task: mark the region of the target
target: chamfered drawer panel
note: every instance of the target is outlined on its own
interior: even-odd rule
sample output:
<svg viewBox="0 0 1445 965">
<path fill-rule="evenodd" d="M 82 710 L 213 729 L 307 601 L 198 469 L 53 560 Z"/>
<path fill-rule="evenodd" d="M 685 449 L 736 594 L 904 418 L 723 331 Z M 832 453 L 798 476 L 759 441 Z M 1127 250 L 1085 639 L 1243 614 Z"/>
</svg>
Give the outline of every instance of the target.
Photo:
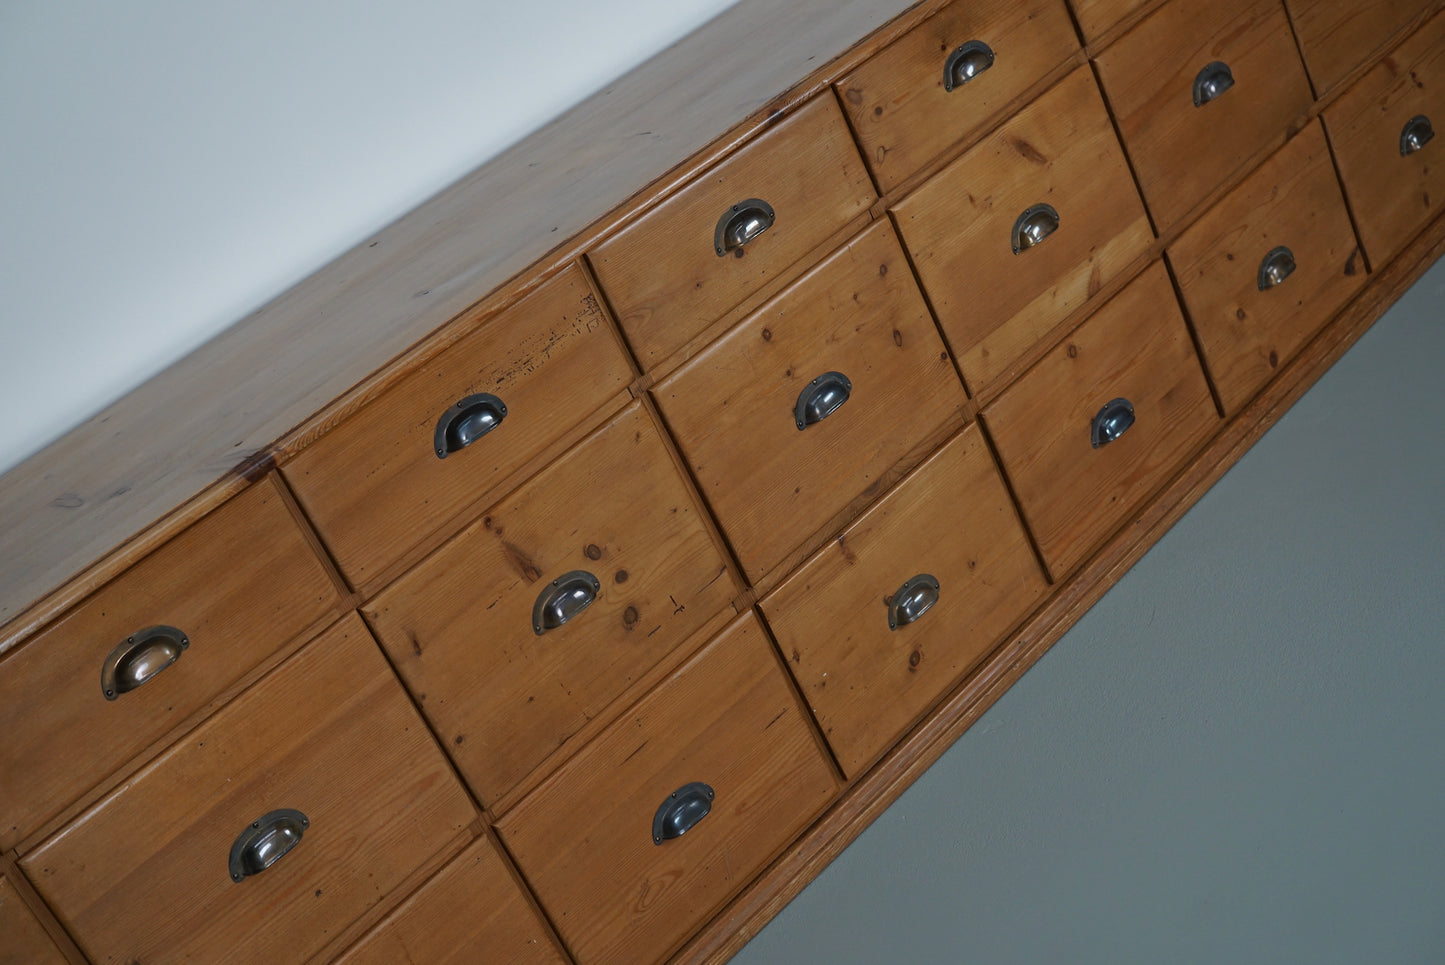
<svg viewBox="0 0 1445 965">
<path fill-rule="evenodd" d="M 673 649 L 726 607 L 738 590 L 654 424 L 640 403 L 635 403 L 377 597 L 364 610 L 392 660 L 470 786 L 489 807 Z"/>
<path fill-rule="evenodd" d="M 1047 586 L 1008 493 L 977 427 L 970 425 L 760 603 L 780 648 L 847 776 L 856 776 L 896 741 L 915 720 L 996 645 L 1040 600 Z"/>
<path fill-rule="evenodd" d="M 4 875 L 0 875 L 0 965 L 64 965 L 68 960 L 56 946 L 44 928 L 25 904 L 16 888 Z"/>
<path fill-rule="evenodd" d="M 480 962 L 517 963 L 561 963 L 566 962 L 489 839 L 481 838 L 444 868 L 337 961 L 339 965 L 392 965 L 401 961 L 431 965 L 473 965 Z"/>
<path fill-rule="evenodd" d="M 1262 149 L 1313 103 L 1311 90 L 1280 0 L 1170 0 L 1096 57 L 1096 66 L 1145 199 L 1160 231 L 1174 224 L 1252 156 Z"/>
<path fill-rule="evenodd" d="M 1068 0 L 1084 38 L 1088 42 L 1093 42 L 1110 29 L 1130 15 L 1144 7 L 1151 0 Z"/>
<path fill-rule="evenodd" d="M 835 98 L 827 91 L 662 202 L 590 252 L 588 258 L 636 357 L 646 369 L 654 366 L 870 207 L 877 196 Z M 764 201 L 766 210 L 751 202 Z"/>
<path fill-rule="evenodd" d="M 604 311 L 579 268 L 571 266 L 520 302 L 489 319 L 303 451 L 282 470 L 347 578 L 357 586 L 467 508 L 498 494 L 495 487 L 626 388 L 633 375 Z"/>
<path fill-rule="evenodd" d="M 24 871 L 88 956 L 97 961 L 292 961 L 312 955 L 452 841 L 477 815 L 361 621 L 353 615 L 345 618 L 21 861 Z"/>
<path fill-rule="evenodd" d="M 1317 122 L 1307 127 L 1187 230 L 1167 250 L 1190 319 L 1226 415 L 1234 415 L 1365 282 L 1365 271 L 1322 129 Z"/>
<path fill-rule="evenodd" d="M 1090 70 L 1082 66 L 894 207 L 899 230 L 970 390 L 975 393 L 995 379 L 1051 329 L 1140 256 L 1153 241 L 1153 233 Z"/>
<path fill-rule="evenodd" d="M 1166 271 L 1157 261 L 989 406 L 982 415 L 1027 522 L 1053 578 L 1067 575 L 1209 436 L 1219 419 Z"/>
<path fill-rule="evenodd" d="M 842 509 L 965 403 L 965 395 L 889 224 L 879 221 L 837 251 L 653 389 L 657 402 L 745 570 L 754 579 L 772 569 L 785 555 Z"/>
<path fill-rule="evenodd" d="M 1317 90 L 1324 93 L 1333 87 L 1415 16 L 1423 11 L 1434 0 L 1285 0 L 1303 53 L 1306 66 Z"/>
<path fill-rule="evenodd" d="M 881 190 L 887 192 L 1016 98 L 1078 48 L 1077 38 L 1062 0 L 957 0 L 838 81 L 836 86 L 867 163 Z"/>
<path fill-rule="evenodd" d="M 835 796 L 836 782 L 755 616 L 748 612 L 629 711 L 500 821 L 498 830 L 577 962 L 649 963 L 665 956 L 785 845 Z"/>
<path fill-rule="evenodd" d="M 1374 265 L 1382 265 L 1395 255 L 1439 210 L 1441 198 L 1445 196 L 1445 164 L 1440 161 L 1445 139 L 1434 139 L 1434 124 L 1445 123 L 1445 15 L 1443 11 L 1395 49 L 1325 110 L 1323 117 L 1364 250 Z"/>
<path fill-rule="evenodd" d="M 0 848 L 9 848 L 199 709 L 297 635 L 338 607 L 338 592 L 277 491 L 270 476 L 258 482 L 127 570 L 0 662 L 0 774 Z"/>
</svg>

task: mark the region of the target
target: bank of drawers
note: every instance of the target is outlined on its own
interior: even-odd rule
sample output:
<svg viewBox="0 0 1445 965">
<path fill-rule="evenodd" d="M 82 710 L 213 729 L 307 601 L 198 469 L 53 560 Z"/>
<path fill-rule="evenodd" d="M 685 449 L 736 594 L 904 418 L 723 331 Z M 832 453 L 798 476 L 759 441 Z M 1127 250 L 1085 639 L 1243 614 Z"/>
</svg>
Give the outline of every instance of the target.
<svg viewBox="0 0 1445 965">
<path fill-rule="evenodd" d="M 652 962 L 672 954 L 932 711 L 1132 520 L 1228 419 L 1235 417 L 1436 213 L 1439 149 L 1418 119 L 1438 118 L 1445 21 L 1418 4 L 1388 4 L 1379 19 L 1327 0 L 1073 0 L 948 3 L 820 84 L 816 94 L 543 277 L 505 308 L 466 314 L 338 420 L 326 420 L 294 457 L 74 607 L 0 662 L 0 702 L 11 739 L 0 746 L 0 843 L 93 960 L 340 957 L 345 960 Z M 0 878 L 0 915 L 18 934 L 46 936 Z M 1379 46 L 1417 21 L 1424 25 L 1366 71 Z M 1316 118 L 1312 97 L 1351 78 Z"/>
</svg>

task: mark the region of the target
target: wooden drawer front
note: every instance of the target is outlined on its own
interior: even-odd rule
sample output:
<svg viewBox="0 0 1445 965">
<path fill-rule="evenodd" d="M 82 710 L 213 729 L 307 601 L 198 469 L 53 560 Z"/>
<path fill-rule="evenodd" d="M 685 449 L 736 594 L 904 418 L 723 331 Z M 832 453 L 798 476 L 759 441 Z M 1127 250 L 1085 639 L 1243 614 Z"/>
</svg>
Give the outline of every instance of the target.
<svg viewBox="0 0 1445 965">
<path fill-rule="evenodd" d="M 1044 335 L 1146 250 L 1154 236 L 1089 68 L 1080 68 L 894 208 L 899 229 L 971 392 L 976 393 L 1002 374 Z M 1057 229 L 1033 246 L 1014 251 L 1014 224 L 1036 205 L 1048 205 L 1057 213 Z"/>
<path fill-rule="evenodd" d="M 391 658 L 472 789 L 490 807 L 640 676 L 727 606 L 737 590 L 652 421 L 636 403 L 378 597 L 365 611 Z M 594 602 L 564 624 L 537 634 L 533 622 L 535 604 L 560 578 L 584 570 L 601 583 Z"/>
<path fill-rule="evenodd" d="M 976 427 L 970 426 L 761 602 L 781 650 L 848 777 L 857 776 L 988 652 L 1041 598 L 1047 585 L 1005 487 Z M 895 615 L 890 602 L 909 581 L 923 574 L 937 580 L 937 602 L 910 623 L 908 608 Z"/>
<path fill-rule="evenodd" d="M 1320 124 L 1314 123 L 1278 152 L 1172 244 L 1167 252 L 1209 371 L 1227 415 L 1234 415 L 1365 282 L 1365 272 Z M 1271 264 L 1295 266 L 1281 283 L 1261 290 L 1266 259 L 1272 257 Z"/>
<path fill-rule="evenodd" d="M 473 965 L 480 962 L 517 963 L 561 963 L 565 962 L 528 900 L 524 896 L 489 839 L 482 838 L 454 860 L 337 961 L 339 965 L 393 965 L 402 961 L 435 965 Z"/>
<path fill-rule="evenodd" d="M 835 780 L 755 616 L 746 614 L 619 720 L 499 823 L 502 836 L 578 963 L 644 963 L 662 959 L 804 827 L 836 794 Z M 713 790 L 709 813 L 683 835 L 654 843 L 651 826 L 672 794 L 697 782 Z"/>
<path fill-rule="evenodd" d="M 64 965 L 67 960 L 23 901 L 15 886 L 5 876 L 0 876 L 0 965 Z"/>
<path fill-rule="evenodd" d="M 655 206 L 589 254 L 589 259 L 637 358 L 646 369 L 655 366 L 743 300 L 868 209 L 877 197 L 834 97 L 825 93 L 669 198 Z M 719 257 L 714 246 L 717 224 L 734 205 L 757 198 L 770 204 L 777 218 L 772 226 L 743 247 Z"/>
<path fill-rule="evenodd" d="M 656 398 L 748 575 L 756 579 L 880 478 L 887 470 L 964 404 L 965 396 L 890 226 L 880 222 L 838 251 L 654 389 Z M 799 400 L 815 380 L 835 371 L 849 379 L 852 393 L 841 407 L 800 431 L 794 416 Z"/>
<path fill-rule="evenodd" d="M 1097 40 L 1107 31 L 1147 5 L 1151 0 L 1068 0 L 1085 41 L 1091 43 Z"/>
<path fill-rule="evenodd" d="M 1070 572 L 1204 441 L 1219 421 L 1164 266 L 1156 262 L 984 411 L 984 420 L 1052 577 L 1057 580 Z M 1110 401 L 1122 398 L 1133 404 L 1137 420 L 1124 434 L 1093 449 L 1091 424 Z"/>
<path fill-rule="evenodd" d="M 880 188 L 885 193 L 1023 94 L 1028 88 L 1077 49 L 1077 38 L 1062 0 L 957 0 L 837 82 L 836 86 L 863 151 L 863 156 Z M 958 84 L 947 70 L 951 63 L 981 57 L 986 64 L 992 56 L 991 66 Z M 986 50 L 975 46 L 956 59 L 952 56 L 967 44 L 983 44 Z"/>
<path fill-rule="evenodd" d="M 1145 199 L 1160 231 L 1176 223 L 1241 165 L 1283 133 L 1290 122 L 1312 105 L 1312 94 L 1280 0 L 1221 0 L 1212 4 L 1190 0 L 1171 0 L 1098 56 L 1096 64 Z M 1195 83 L 1202 72 L 1215 63 L 1227 65 L 1235 84 L 1196 108 Z"/>
<path fill-rule="evenodd" d="M 632 375 L 621 345 L 580 269 L 572 266 L 524 300 L 490 319 L 302 452 L 282 470 L 346 576 L 356 587 L 467 509 L 499 495 L 498 486 L 610 400 L 620 404 Z M 457 415 L 477 426 L 485 412 L 502 419 L 486 435 L 440 457 L 436 441 L 440 421 Z M 470 436 L 461 425 L 453 445 Z"/>
<path fill-rule="evenodd" d="M 453 840 L 476 814 L 360 620 L 351 615 L 177 744 L 118 790 L 22 860 L 23 869 L 90 958 L 99 961 L 295 961 L 316 953 L 347 925 Z M 233 847 L 247 827 L 277 809 L 299 810 L 310 821 L 298 843 L 267 869 L 237 882 L 228 871 Z"/>
<path fill-rule="evenodd" d="M 162 735 L 217 698 L 220 693 L 338 605 L 337 591 L 276 490 L 274 480 L 264 479 L 135 565 L 0 663 L 0 726 L 6 735 L 0 751 L 0 848 L 10 848 L 103 778 L 115 772 Z M 107 700 L 102 688 L 102 666 L 131 637 L 161 624 L 180 630 L 187 645 L 139 636 L 137 652 L 123 662 L 137 669 L 156 665 L 167 650 L 181 655 L 155 676 L 121 673 L 119 679 L 146 682 Z"/>
<path fill-rule="evenodd" d="M 1352 70 L 1364 63 L 1383 44 L 1435 0 L 1419 0 L 1285 0 L 1304 56 L 1304 60 L 1316 90 L 1323 93 L 1335 86 Z"/>
<path fill-rule="evenodd" d="M 1365 252 L 1375 266 L 1390 260 L 1438 211 L 1445 189 L 1445 164 L 1439 160 L 1445 151 L 1445 137 L 1435 137 L 1418 150 L 1402 155 L 1402 134 L 1415 117 L 1428 117 L 1433 129 L 1445 132 L 1445 12 L 1436 16 L 1366 74 L 1323 113 L 1324 121 Z"/>
</svg>

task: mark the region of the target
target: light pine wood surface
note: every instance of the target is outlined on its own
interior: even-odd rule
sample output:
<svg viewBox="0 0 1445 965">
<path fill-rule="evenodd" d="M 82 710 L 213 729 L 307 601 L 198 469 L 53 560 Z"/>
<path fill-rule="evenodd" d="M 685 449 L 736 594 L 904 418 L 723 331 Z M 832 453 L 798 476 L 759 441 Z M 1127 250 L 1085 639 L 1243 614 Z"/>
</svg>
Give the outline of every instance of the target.
<svg viewBox="0 0 1445 965">
<path fill-rule="evenodd" d="M 359 618 L 347 617 L 69 826 L 23 858 L 20 866 L 92 960 L 141 961 L 252 959 L 276 961 L 303 958 L 387 894 L 472 822 L 476 813 Z M 293 849 L 264 871 L 235 883 L 226 870 L 233 843 L 247 826 L 278 807 L 299 809 L 311 823 Z"/>
<path fill-rule="evenodd" d="M 1312 93 L 1280 0 L 1221 0 L 1217 3 L 1170 0 L 1096 57 L 1097 69 L 1140 188 L 1158 230 L 1170 227 L 1311 105 Z M 1198 72 L 1215 61 L 1229 66 L 1235 85 L 1197 108 L 1192 94 Z"/>
<path fill-rule="evenodd" d="M 503 839 L 578 963 L 658 961 L 663 958 L 724 900 L 737 890 L 835 796 L 835 778 L 755 616 L 749 612 L 617 721 L 498 824 Z M 706 782 L 715 793 L 710 812 L 682 836 L 654 844 L 651 829 L 655 813 L 673 792 L 692 782 Z"/>
<path fill-rule="evenodd" d="M 847 776 L 856 777 L 1001 640 L 1045 596 L 1046 580 L 979 429 L 971 424 L 760 603 L 779 647 Z M 905 581 L 924 573 L 939 580 L 939 599 L 913 623 L 889 629 L 889 602 Z"/>
<path fill-rule="evenodd" d="M 1036 81 L 1078 49 L 1078 39 L 1062 0 L 987 0 L 983 3 L 957 0 L 838 81 L 835 85 L 870 172 L 884 194 L 895 189 L 901 181 L 1019 97 Z M 986 42 L 995 55 L 992 67 L 948 91 L 943 70 L 950 55 L 968 40 Z"/>
<path fill-rule="evenodd" d="M 17 651 L 0 660 L 0 718 L 7 738 L 0 746 L 0 816 L 0 847 L 9 848 L 100 780 L 123 766 L 152 742 L 218 698 L 226 688 L 314 623 L 339 610 L 339 593 L 287 511 L 271 479 L 258 484 L 157 551 Z M 101 687 L 101 668 L 113 649 L 139 631 L 160 624 L 183 631 L 190 643 L 177 660 L 135 689 L 107 701 Z"/>
<path fill-rule="evenodd" d="M 1166 250 L 1189 318 L 1199 341 L 1206 368 L 1227 416 L 1235 414 L 1365 282 L 1365 267 L 1318 120 L 1267 161 Z M 1289 248 L 1296 268 L 1281 285 L 1261 291 L 1258 278 L 1261 261 L 1279 245 Z"/>
<path fill-rule="evenodd" d="M 636 403 L 522 489 L 493 508 L 450 543 L 363 608 L 396 667 L 468 783 L 489 807 L 602 711 L 628 687 L 728 605 L 738 591 L 646 411 Z M 532 624 L 534 604 L 556 579 L 578 569 L 592 574 L 601 585 L 594 601 L 561 626 L 536 635 Z"/>
<path fill-rule="evenodd" d="M 1143 254 L 1154 238 L 1090 69 L 1082 66 L 891 209 L 902 237 L 968 387 L 976 395 L 1003 374 L 1025 352 Z M 1035 246 L 1015 254 L 1011 237 L 1017 218 L 1035 204 L 1049 204 L 1058 212 L 1058 228 Z"/>
</svg>

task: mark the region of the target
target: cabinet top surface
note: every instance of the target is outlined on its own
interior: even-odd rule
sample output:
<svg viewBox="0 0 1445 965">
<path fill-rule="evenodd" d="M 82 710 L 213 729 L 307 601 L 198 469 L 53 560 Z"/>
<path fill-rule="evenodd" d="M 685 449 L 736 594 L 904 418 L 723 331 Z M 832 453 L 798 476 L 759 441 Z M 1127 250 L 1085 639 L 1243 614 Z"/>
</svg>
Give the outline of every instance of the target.
<svg viewBox="0 0 1445 965">
<path fill-rule="evenodd" d="M 237 482 L 251 468 L 264 464 L 274 444 L 433 331 L 555 250 L 559 260 L 571 254 L 574 236 L 730 130 L 747 121 L 764 122 L 777 98 L 911 4 L 908 0 L 797 0 L 785 5 L 742 0 L 721 15 L 548 124 L 237 323 L 228 330 L 0 478 L 0 628 L 0 650 L 15 642 L 16 618 L 45 594 L 219 482 Z"/>
</svg>

